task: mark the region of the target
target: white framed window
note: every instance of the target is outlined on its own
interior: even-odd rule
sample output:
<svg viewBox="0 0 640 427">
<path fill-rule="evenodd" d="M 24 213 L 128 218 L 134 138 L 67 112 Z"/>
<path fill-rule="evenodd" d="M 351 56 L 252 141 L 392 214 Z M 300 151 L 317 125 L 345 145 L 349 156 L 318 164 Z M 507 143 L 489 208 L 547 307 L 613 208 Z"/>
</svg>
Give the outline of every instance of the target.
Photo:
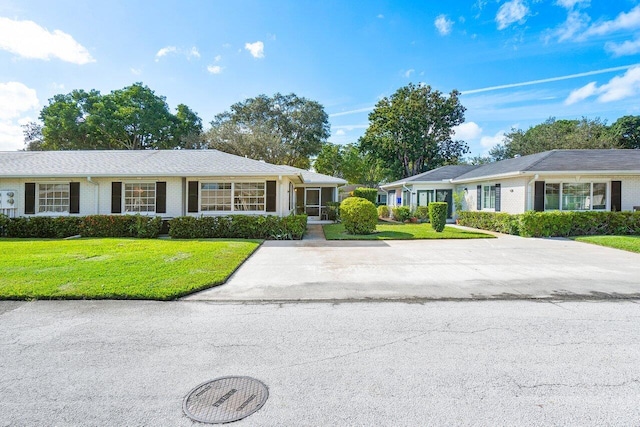
<svg viewBox="0 0 640 427">
<path fill-rule="evenodd" d="M 234 183 L 234 211 L 265 211 L 265 182 L 244 182 L 240 183 Z"/>
<path fill-rule="evenodd" d="M 232 183 L 212 182 L 206 182 L 201 184 L 201 190 L 200 197 L 201 211 L 232 211 Z"/>
<path fill-rule="evenodd" d="M 156 183 L 124 183 L 124 213 L 155 213 L 156 205 Z"/>
<path fill-rule="evenodd" d="M 495 209 L 496 187 L 494 186 L 483 186 L 483 192 L 482 205 L 483 209 Z"/>
<path fill-rule="evenodd" d="M 38 206 L 37 213 L 58 213 L 69 212 L 70 200 L 70 185 L 67 183 L 38 183 Z"/>
<path fill-rule="evenodd" d="M 607 183 L 545 183 L 545 210 L 569 210 L 574 211 L 597 210 L 605 210 L 607 205 Z"/>
</svg>

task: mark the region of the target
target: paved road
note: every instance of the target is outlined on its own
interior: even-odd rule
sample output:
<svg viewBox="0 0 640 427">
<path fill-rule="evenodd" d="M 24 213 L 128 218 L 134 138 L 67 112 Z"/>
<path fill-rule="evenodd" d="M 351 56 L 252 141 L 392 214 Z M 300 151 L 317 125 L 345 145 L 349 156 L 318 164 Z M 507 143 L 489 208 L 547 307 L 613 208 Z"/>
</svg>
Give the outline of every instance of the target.
<svg viewBox="0 0 640 427">
<path fill-rule="evenodd" d="M 327 425 L 370 426 L 463 425 L 511 426 L 524 425 L 639 425 L 640 416 L 640 305 L 633 301 L 574 302 L 491 301 L 407 303 L 348 303 L 226 304 L 203 302 L 56 301 L 52 302 L 0 302 L 0 426 L 194 426 L 181 412 L 182 399 L 196 384 L 224 375 L 249 375 L 266 382 L 271 395 L 262 409 L 234 426 Z"/>
<path fill-rule="evenodd" d="M 504 235 L 496 239 L 462 240 L 366 241 L 308 241 L 288 242 L 268 241 L 223 285 L 186 298 L 193 300 L 241 301 L 270 300 L 368 300 L 391 299 L 491 299 L 538 298 L 571 299 L 614 297 L 640 298 L 640 254 L 562 239 L 528 239 Z"/>
</svg>

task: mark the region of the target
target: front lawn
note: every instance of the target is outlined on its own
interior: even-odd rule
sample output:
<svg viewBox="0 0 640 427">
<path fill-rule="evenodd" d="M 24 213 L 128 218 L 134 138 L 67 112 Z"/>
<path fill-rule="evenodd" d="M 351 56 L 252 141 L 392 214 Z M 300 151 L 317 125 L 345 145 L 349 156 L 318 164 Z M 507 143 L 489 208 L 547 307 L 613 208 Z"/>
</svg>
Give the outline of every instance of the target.
<svg viewBox="0 0 640 427">
<path fill-rule="evenodd" d="M 223 283 L 235 270 L 259 245 L 259 241 L 208 240 L 102 239 L 45 240 L 0 239 L 0 299 L 147 299 L 164 300 L 173 299 L 206 288 Z"/>
<path fill-rule="evenodd" d="M 590 243 L 628 251 L 640 253 L 640 236 L 582 236 L 578 237 L 574 237 L 574 240 L 582 242 Z"/>
<path fill-rule="evenodd" d="M 462 230 L 454 227 L 445 227 L 444 231 L 440 233 L 436 233 L 428 223 L 420 224 L 402 224 L 380 223 L 376 226 L 376 230 L 373 234 L 363 235 L 355 235 L 347 234 L 342 224 L 329 224 L 323 226 L 324 233 L 327 240 L 400 240 L 423 239 L 462 239 L 485 238 L 494 238 L 495 236 L 486 233 Z"/>
</svg>

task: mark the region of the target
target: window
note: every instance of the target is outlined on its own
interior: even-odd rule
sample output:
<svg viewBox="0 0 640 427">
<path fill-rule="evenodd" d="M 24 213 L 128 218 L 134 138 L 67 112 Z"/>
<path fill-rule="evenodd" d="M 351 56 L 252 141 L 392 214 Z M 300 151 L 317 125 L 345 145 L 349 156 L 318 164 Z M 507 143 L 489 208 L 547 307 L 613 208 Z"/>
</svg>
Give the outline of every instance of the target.
<svg viewBox="0 0 640 427">
<path fill-rule="evenodd" d="M 545 186 L 545 210 L 572 210 L 576 211 L 591 210 L 602 210 L 606 209 L 607 191 L 607 183 L 547 183 Z"/>
<path fill-rule="evenodd" d="M 378 196 L 377 203 L 380 205 L 386 205 L 387 203 L 387 194 L 378 194 Z"/>
<path fill-rule="evenodd" d="M 231 183 L 201 183 L 201 211 L 231 211 L 232 201 L 231 193 L 232 185 Z"/>
<path fill-rule="evenodd" d="M 483 196 L 482 201 L 483 205 L 483 209 L 495 209 L 496 186 L 483 186 Z"/>
<path fill-rule="evenodd" d="M 404 190 L 402 194 L 402 205 L 405 206 L 409 206 L 410 204 L 410 192 L 406 190 Z"/>
<path fill-rule="evenodd" d="M 38 213 L 50 212 L 54 213 L 69 212 L 70 196 L 70 188 L 69 184 L 56 183 L 54 184 L 38 184 Z"/>
<path fill-rule="evenodd" d="M 234 211 L 265 211 L 265 182 L 253 182 L 251 183 L 234 183 Z"/>
<path fill-rule="evenodd" d="M 124 212 L 131 213 L 151 213 L 155 212 L 156 200 L 156 183 L 124 183 Z"/>
</svg>

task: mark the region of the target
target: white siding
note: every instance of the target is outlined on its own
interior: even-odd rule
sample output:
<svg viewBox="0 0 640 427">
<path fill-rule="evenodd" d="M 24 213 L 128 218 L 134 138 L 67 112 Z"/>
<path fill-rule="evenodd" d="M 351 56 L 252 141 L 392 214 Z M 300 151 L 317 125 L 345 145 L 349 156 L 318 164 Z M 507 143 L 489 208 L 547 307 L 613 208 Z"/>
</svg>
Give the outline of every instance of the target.
<svg viewBox="0 0 640 427">
<path fill-rule="evenodd" d="M 465 199 L 466 205 L 465 210 L 473 211 L 477 211 L 477 186 L 493 186 L 497 184 L 501 185 L 500 200 L 500 212 L 515 214 L 523 213 L 526 209 L 527 189 L 528 178 L 513 178 L 500 180 L 477 182 L 471 183 L 467 185 L 461 185 L 457 188 L 467 188 Z M 494 209 L 480 209 L 483 211 L 494 212 Z"/>
</svg>

